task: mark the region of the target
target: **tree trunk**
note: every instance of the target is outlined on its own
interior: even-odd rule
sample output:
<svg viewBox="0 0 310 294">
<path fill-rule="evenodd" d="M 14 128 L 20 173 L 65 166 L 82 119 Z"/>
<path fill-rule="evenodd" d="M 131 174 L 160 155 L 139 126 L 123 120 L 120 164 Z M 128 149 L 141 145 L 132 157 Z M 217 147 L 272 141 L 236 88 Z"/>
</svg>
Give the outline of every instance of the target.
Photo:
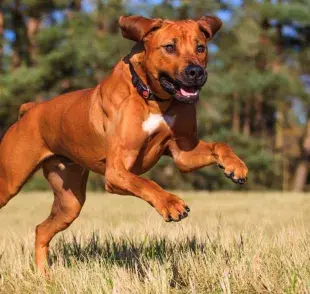
<svg viewBox="0 0 310 294">
<path fill-rule="evenodd" d="M 74 15 L 74 13 L 79 12 L 81 9 L 81 0 L 74 0 L 69 3 L 69 8 L 70 8 L 67 13 L 68 18 L 71 19 Z"/>
<path fill-rule="evenodd" d="M 287 188 L 286 182 L 287 178 L 287 169 L 288 167 L 284 152 L 284 108 L 283 104 L 279 103 L 278 107 L 275 114 L 276 116 L 275 137 L 275 149 L 276 169 L 276 173 L 278 177 L 277 181 L 281 182 L 282 190 L 286 190 L 284 189 Z"/>
<path fill-rule="evenodd" d="M 191 9 L 189 9 L 192 3 L 190 2 L 192 1 L 184 0 L 180 2 L 182 3 L 181 4 L 179 8 L 179 19 L 188 19 L 189 17 L 189 10 Z"/>
<path fill-rule="evenodd" d="M 299 162 L 295 172 L 295 177 L 293 190 L 296 192 L 301 192 L 303 191 L 306 184 L 307 179 L 308 175 L 309 166 L 309 162 L 306 161 L 308 160 L 302 160 L 304 161 Z"/>
<path fill-rule="evenodd" d="M 304 190 L 306 184 L 310 166 L 310 108 L 309 106 L 308 112 L 308 116 L 305 134 L 303 139 L 302 141 L 301 152 L 302 152 L 301 156 L 300 161 L 296 169 L 295 176 L 293 191 L 300 192 Z"/>
<path fill-rule="evenodd" d="M 104 12 L 104 6 L 102 1 L 101 0 L 97 0 L 96 18 L 96 22 L 99 34 L 103 34 L 105 30 L 105 26 L 103 18 Z"/>
<path fill-rule="evenodd" d="M 71 1 L 70 5 L 70 9 L 74 10 L 75 11 L 80 11 L 81 9 L 81 2 L 83 1 L 79 0 L 74 0 L 72 1 Z"/>
<path fill-rule="evenodd" d="M 250 114 L 250 101 L 246 101 L 245 103 L 244 112 L 244 119 L 243 130 L 243 134 L 247 136 L 250 136 L 251 123 Z"/>
<path fill-rule="evenodd" d="M 3 71 L 3 55 L 4 39 L 3 41 L 4 35 L 3 37 L 4 31 L 4 18 L 3 13 L 0 9 L 0 75 Z"/>
<path fill-rule="evenodd" d="M 277 111 L 276 114 L 276 126 L 275 143 L 276 153 L 281 153 L 283 152 L 284 138 L 284 130 L 283 132 L 284 126 L 284 115 L 282 107 L 280 106 Z"/>
<path fill-rule="evenodd" d="M 12 45 L 13 49 L 13 59 L 12 64 L 14 69 L 18 68 L 24 61 L 28 66 L 31 65 L 31 60 L 29 54 L 29 41 L 27 35 L 27 31 L 24 19 L 24 16 L 21 11 L 20 6 L 20 2 L 19 0 L 15 0 L 15 6 L 12 11 L 12 17 L 13 29 L 15 33 L 15 40 Z"/>
<path fill-rule="evenodd" d="M 254 125 L 255 129 L 259 134 L 264 129 L 263 122 L 262 104 L 263 98 L 262 100 L 262 95 L 259 93 L 255 95 L 255 114 Z"/>
<path fill-rule="evenodd" d="M 240 133 L 240 100 L 239 93 L 235 92 L 233 95 L 233 112 L 232 129 L 233 133 L 238 134 Z"/>
<path fill-rule="evenodd" d="M 39 18 L 33 17 L 29 17 L 27 24 L 27 34 L 29 42 L 28 53 L 31 59 L 32 63 L 36 62 L 35 61 L 36 53 L 36 43 L 35 38 L 40 29 L 41 21 Z"/>
</svg>

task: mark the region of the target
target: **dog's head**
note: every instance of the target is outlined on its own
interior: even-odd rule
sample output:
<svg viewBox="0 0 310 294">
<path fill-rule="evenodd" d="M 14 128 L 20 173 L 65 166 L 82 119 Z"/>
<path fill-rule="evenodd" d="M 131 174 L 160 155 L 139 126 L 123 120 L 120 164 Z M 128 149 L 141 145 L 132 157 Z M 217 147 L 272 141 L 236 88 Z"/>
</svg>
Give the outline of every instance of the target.
<svg viewBox="0 0 310 294">
<path fill-rule="evenodd" d="M 144 67 L 147 74 L 148 83 L 151 88 L 157 95 L 166 99 L 173 97 L 180 101 L 187 103 L 193 103 L 198 100 L 201 87 L 206 83 L 208 75 L 206 69 L 208 58 L 207 42 L 212 39 L 215 34 L 221 27 L 222 23 L 219 18 L 211 16 L 205 16 L 198 20 L 171 21 L 158 19 L 149 19 L 139 16 L 124 16 L 119 18 L 119 23 L 124 37 L 137 42 L 143 42 L 145 52 L 142 66 Z"/>
</svg>

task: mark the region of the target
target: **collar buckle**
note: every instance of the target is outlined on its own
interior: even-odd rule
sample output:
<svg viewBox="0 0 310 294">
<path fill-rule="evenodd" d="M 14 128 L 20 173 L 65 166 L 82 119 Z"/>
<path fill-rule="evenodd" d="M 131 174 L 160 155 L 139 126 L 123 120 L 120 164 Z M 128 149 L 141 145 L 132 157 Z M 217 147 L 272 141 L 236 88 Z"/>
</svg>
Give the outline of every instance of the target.
<svg viewBox="0 0 310 294">
<path fill-rule="evenodd" d="M 150 96 L 151 95 L 150 90 L 148 87 L 146 90 L 145 88 L 142 92 L 142 94 L 143 98 L 148 99 Z"/>
<path fill-rule="evenodd" d="M 133 85 L 136 89 L 140 96 L 142 96 L 144 99 L 153 100 L 160 102 L 160 101 L 163 102 L 167 101 L 167 100 L 159 98 L 159 97 L 155 95 L 147 85 L 145 85 L 138 75 L 134 68 L 132 63 L 128 60 L 129 67 L 132 78 L 132 81 Z"/>
</svg>

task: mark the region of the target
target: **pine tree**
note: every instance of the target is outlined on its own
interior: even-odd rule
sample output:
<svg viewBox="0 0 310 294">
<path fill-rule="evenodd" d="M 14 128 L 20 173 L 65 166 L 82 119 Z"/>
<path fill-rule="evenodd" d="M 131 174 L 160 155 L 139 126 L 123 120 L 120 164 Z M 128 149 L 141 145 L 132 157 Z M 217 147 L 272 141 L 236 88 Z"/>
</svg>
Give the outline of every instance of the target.
<svg viewBox="0 0 310 294">
<path fill-rule="evenodd" d="M 1 7 L 0 14 L 0 75 L 3 71 L 3 58 L 4 42 L 4 15 Z M 0 4 L 1 6 L 1 1 Z"/>
<path fill-rule="evenodd" d="M 36 100 L 44 100 L 69 91 L 94 86 L 107 76 L 118 60 L 128 54 L 133 44 L 119 34 L 117 21 L 120 14 L 142 14 L 146 16 L 173 19 L 198 18 L 206 14 L 227 13 L 230 17 L 210 45 L 209 79 L 201 94 L 200 103 L 198 107 L 199 137 L 207 141 L 221 141 L 229 143 L 248 164 L 250 171 L 248 188 L 263 189 L 269 188 L 305 190 L 309 181 L 309 157 L 307 144 L 309 140 L 308 123 L 300 111 L 296 112 L 296 104 L 307 110 L 310 100 L 301 79 L 310 76 L 310 30 L 307 0 L 291 1 L 270 1 L 244 0 L 241 7 L 235 6 L 234 2 L 213 0 L 175 1 L 170 0 L 137 2 L 118 0 L 97 0 L 93 2 L 94 12 L 84 12 L 81 0 L 60 0 L 50 1 L 28 0 L 5 0 L 0 2 L 0 133 L 4 132 L 17 118 L 17 111 L 21 103 Z M 226 179 L 216 167 L 203 169 L 187 175 L 180 175 L 170 158 L 163 158 L 148 175 L 165 187 L 183 189 L 239 189 Z M 11 34 L 10 39 L 4 37 L 4 28 Z M 98 186 L 98 177 L 92 176 L 94 186 Z"/>
</svg>

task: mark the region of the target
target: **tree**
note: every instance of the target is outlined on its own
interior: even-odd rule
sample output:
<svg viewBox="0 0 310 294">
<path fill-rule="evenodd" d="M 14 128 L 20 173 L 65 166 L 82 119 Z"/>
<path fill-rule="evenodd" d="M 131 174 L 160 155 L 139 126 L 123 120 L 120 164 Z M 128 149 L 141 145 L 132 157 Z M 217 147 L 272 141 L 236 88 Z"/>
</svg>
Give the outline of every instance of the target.
<svg viewBox="0 0 310 294">
<path fill-rule="evenodd" d="M 125 14 L 143 14 L 147 16 L 172 19 L 197 18 L 205 14 L 228 15 L 222 29 L 210 44 L 209 79 L 201 94 L 200 103 L 198 107 L 199 137 L 208 141 L 227 141 L 247 163 L 250 169 L 248 189 L 306 189 L 309 169 L 307 150 L 303 147 L 309 135 L 306 129 L 306 119 L 296 105 L 307 107 L 310 101 L 300 78 L 310 76 L 310 28 L 307 11 L 307 1 L 271 1 L 243 0 L 241 8 L 233 1 L 169 0 L 151 1 L 95 0 L 91 10 L 85 11 L 81 0 L 56 0 L 50 1 L 28 0 L 5 0 L 1 2 L 0 19 L 0 133 L 4 132 L 17 118 L 17 111 L 21 103 L 36 100 L 45 100 L 62 93 L 96 85 L 109 73 L 119 59 L 128 54 L 133 44 L 119 35 L 117 21 L 119 16 Z M 169 158 L 163 158 L 148 175 L 167 188 L 202 189 L 239 189 L 222 176 L 216 167 L 204 169 L 187 175 L 180 175 Z M 93 186 L 98 186 L 98 177 L 91 176 Z M 4 27 L 7 33 L 4 37 Z"/>
<path fill-rule="evenodd" d="M 4 15 L 1 8 L 0 13 L 0 75 L 3 71 L 3 56 L 4 40 Z"/>
</svg>

